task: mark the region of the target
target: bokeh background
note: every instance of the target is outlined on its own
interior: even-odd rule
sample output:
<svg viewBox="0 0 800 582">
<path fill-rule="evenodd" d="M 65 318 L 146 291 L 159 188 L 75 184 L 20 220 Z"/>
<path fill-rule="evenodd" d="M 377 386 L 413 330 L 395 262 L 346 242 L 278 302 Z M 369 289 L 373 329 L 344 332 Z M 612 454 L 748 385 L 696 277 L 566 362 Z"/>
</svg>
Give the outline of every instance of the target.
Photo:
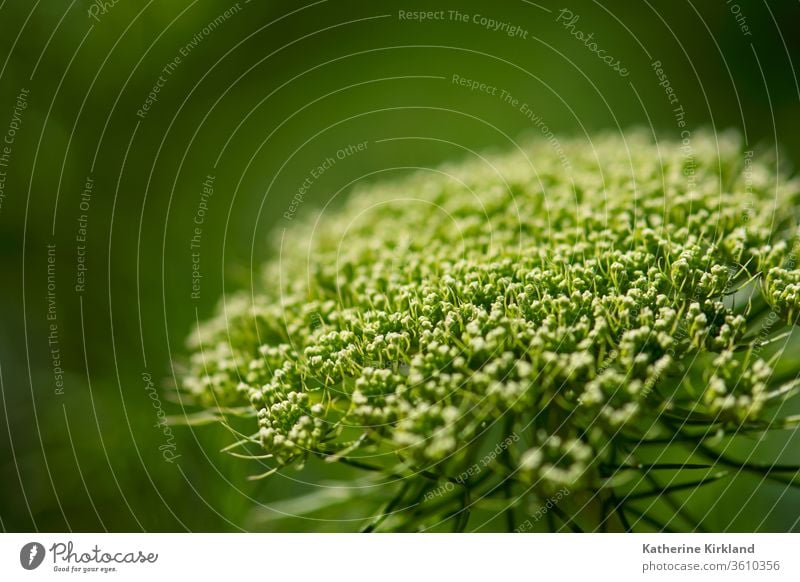
<svg viewBox="0 0 800 582">
<path fill-rule="evenodd" d="M 335 163 L 308 187 L 296 212 L 309 212 L 343 196 L 356 184 L 469 156 L 469 150 L 507 150 L 520 135 L 542 135 L 542 123 L 558 137 L 643 126 L 660 138 L 680 137 L 676 114 L 652 65 L 659 60 L 691 129 L 738 130 L 749 146 L 781 147 L 781 169 L 791 169 L 800 157 L 800 90 L 795 66 L 800 60 L 800 3 L 794 0 L 499 1 L 495 2 L 199 0 L 185 1 L 1 0 L 0 5 L 0 138 L 2 201 L 0 208 L 0 475 L 0 526 L 3 530 L 216 531 L 261 530 L 350 531 L 360 524 L 347 521 L 348 507 L 311 511 L 337 502 L 336 494 L 289 501 L 319 491 L 319 484 L 355 477 L 345 469 L 314 465 L 261 481 L 248 481 L 254 467 L 219 451 L 232 440 L 228 431 L 218 425 L 174 426 L 168 439 L 157 413 L 179 416 L 185 412 L 173 391 L 187 335 L 199 319 L 208 317 L 223 294 L 250 285 L 255 266 L 275 252 L 271 242 L 292 222 L 283 216 L 311 171 L 342 148 L 365 142 L 368 147 Z M 794 492 L 741 477 L 703 521 L 706 528 L 785 530 L 795 522 L 800 500 Z M 624 77 L 600 60 L 558 20 L 562 8 L 580 17 L 574 28 L 585 32 L 630 72 Z M 414 10 L 444 11 L 444 19 L 421 22 L 400 17 Z M 518 27 L 514 35 L 482 25 L 476 14 Z M 494 94 L 453 83 L 454 75 L 498 88 Z M 503 97 L 503 90 L 539 116 L 539 126 Z M 719 492 L 708 486 L 695 503 L 714 500 Z M 199 212 L 204 220 L 194 249 L 191 245 Z M 730 523 L 731 502 L 744 509 Z M 195 274 L 200 273 L 199 294 L 192 295 Z M 213 194 L 203 197 L 204 182 L 212 183 Z"/>
</svg>

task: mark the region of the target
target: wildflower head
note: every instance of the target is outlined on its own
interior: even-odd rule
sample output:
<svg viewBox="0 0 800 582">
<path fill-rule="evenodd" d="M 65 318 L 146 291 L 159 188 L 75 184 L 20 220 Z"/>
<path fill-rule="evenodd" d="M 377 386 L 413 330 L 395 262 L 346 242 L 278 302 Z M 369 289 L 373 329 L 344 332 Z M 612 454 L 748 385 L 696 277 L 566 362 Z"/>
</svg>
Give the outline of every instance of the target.
<svg viewBox="0 0 800 582">
<path fill-rule="evenodd" d="M 712 434 L 765 430 L 780 425 L 780 405 L 795 389 L 796 381 L 778 382 L 774 372 L 779 359 L 772 339 L 796 322 L 800 309 L 800 275 L 796 229 L 800 183 L 775 174 L 769 158 L 755 156 L 744 177 L 744 153 L 736 136 L 694 135 L 690 155 L 676 142 L 654 142 L 635 133 L 561 142 L 568 170 L 548 143 L 536 143 L 520 152 L 449 166 L 355 192 L 343 209 L 288 230 L 281 258 L 266 265 L 256 292 L 226 297 L 216 317 L 201 326 L 190 342 L 193 353 L 183 386 L 199 405 L 211 408 L 241 406 L 252 408 L 252 437 L 279 468 L 315 457 L 337 460 L 359 459 L 387 473 L 434 483 L 467 473 L 474 496 L 492 496 L 510 482 L 514 504 L 566 490 L 574 493 L 563 502 L 588 505 L 624 493 L 643 494 L 618 474 L 653 458 L 647 444 L 694 442 L 713 459 Z M 500 442 L 509 442 L 478 473 L 469 469 Z M 456 486 L 452 504 L 466 503 Z"/>
</svg>

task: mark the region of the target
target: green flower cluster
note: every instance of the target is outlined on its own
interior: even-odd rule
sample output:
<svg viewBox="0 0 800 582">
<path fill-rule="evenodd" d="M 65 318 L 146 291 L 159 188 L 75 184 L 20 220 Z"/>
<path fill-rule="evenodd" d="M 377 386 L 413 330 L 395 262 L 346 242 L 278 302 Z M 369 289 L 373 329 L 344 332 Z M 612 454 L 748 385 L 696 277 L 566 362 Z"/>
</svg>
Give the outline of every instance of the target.
<svg viewBox="0 0 800 582">
<path fill-rule="evenodd" d="M 206 408 L 252 405 L 258 424 L 250 441 L 262 444 L 278 468 L 316 455 L 333 459 L 370 457 L 384 469 L 446 480 L 469 466 L 477 452 L 512 434 L 522 437 L 499 457 L 492 471 L 542 496 L 561 490 L 597 492 L 619 450 L 614 443 L 679 439 L 699 425 L 706 433 L 764 430 L 776 424 L 775 409 L 797 386 L 796 377 L 779 382 L 773 371 L 777 360 L 775 338 L 800 316 L 800 270 L 796 266 L 799 181 L 776 174 L 771 157 L 746 155 L 736 135 L 695 134 L 688 149 L 677 142 L 654 142 L 643 133 L 560 142 L 571 168 L 543 141 L 521 151 L 445 167 L 356 191 L 343 208 L 290 229 L 282 242 L 283 255 L 266 266 L 257 290 L 227 298 L 214 319 L 202 325 L 190 342 L 193 354 L 183 388 Z"/>
</svg>

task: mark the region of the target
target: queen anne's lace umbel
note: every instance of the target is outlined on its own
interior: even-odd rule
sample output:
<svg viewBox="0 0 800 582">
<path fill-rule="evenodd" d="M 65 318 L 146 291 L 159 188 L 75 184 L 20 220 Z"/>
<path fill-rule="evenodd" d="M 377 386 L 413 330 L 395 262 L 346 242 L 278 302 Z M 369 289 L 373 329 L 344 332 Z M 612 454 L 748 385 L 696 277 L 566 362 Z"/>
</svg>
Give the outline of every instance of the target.
<svg viewBox="0 0 800 582">
<path fill-rule="evenodd" d="M 736 136 L 694 135 L 690 150 L 675 141 L 654 143 L 641 133 L 562 142 L 559 156 L 544 142 L 523 151 L 445 167 L 355 192 L 343 208 L 288 229 L 281 257 L 268 264 L 256 290 L 225 298 L 225 307 L 190 340 L 193 355 L 183 388 L 205 407 L 253 405 L 253 436 L 280 466 L 319 456 L 379 454 L 438 475 L 458 475 L 469 466 L 469 448 L 488 448 L 512 434 L 516 437 L 493 469 L 542 491 L 594 489 L 617 440 L 670 439 L 699 426 L 710 432 L 766 429 L 792 422 L 774 417 L 775 405 L 795 390 L 795 380 L 773 374 L 781 341 L 771 341 L 800 315 L 800 276 L 796 230 L 800 183 L 777 175 L 773 159 L 744 152 Z"/>
</svg>

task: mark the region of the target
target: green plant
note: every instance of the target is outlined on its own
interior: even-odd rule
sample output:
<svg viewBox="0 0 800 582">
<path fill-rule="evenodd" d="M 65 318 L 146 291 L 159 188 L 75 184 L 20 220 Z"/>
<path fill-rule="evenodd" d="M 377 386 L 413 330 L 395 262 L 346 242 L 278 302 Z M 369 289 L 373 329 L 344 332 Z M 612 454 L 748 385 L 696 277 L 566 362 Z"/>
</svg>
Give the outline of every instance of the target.
<svg viewBox="0 0 800 582">
<path fill-rule="evenodd" d="M 795 428 L 799 419 L 785 414 L 786 400 L 797 392 L 800 361 L 784 349 L 800 312 L 797 223 L 799 181 L 775 174 L 773 158 L 744 152 L 736 135 L 695 134 L 689 142 L 652 142 L 644 133 L 593 139 L 534 144 L 519 152 L 446 167 L 355 192 L 343 209 L 289 229 L 279 258 L 269 263 L 255 292 L 228 297 L 216 316 L 191 339 L 192 358 L 183 388 L 196 402 L 224 421 L 230 411 L 244 412 L 251 432 L 235 443 L 273 471 L 317 457 L 360 467 L 385 481 L 391 496 L 366 529 L 425 529 L 445 522 L 457 530 L 477 527 L 469 512 L 482 508 L 506 521 L 495 528 L 518 529 L 533 512 L 546 516 L 549 529 L 679 529 L 699 526 L 684 501 L 705 485 L 745 471 L 793 487 L 798 467 L 737 459 L 730 444 L 739 437 Z M 542 514 L 540 508 L 557 493 L 560 500 Z M 652 503 L 665 504 L 672 516 L 665 519 Z"/>
</svg>

